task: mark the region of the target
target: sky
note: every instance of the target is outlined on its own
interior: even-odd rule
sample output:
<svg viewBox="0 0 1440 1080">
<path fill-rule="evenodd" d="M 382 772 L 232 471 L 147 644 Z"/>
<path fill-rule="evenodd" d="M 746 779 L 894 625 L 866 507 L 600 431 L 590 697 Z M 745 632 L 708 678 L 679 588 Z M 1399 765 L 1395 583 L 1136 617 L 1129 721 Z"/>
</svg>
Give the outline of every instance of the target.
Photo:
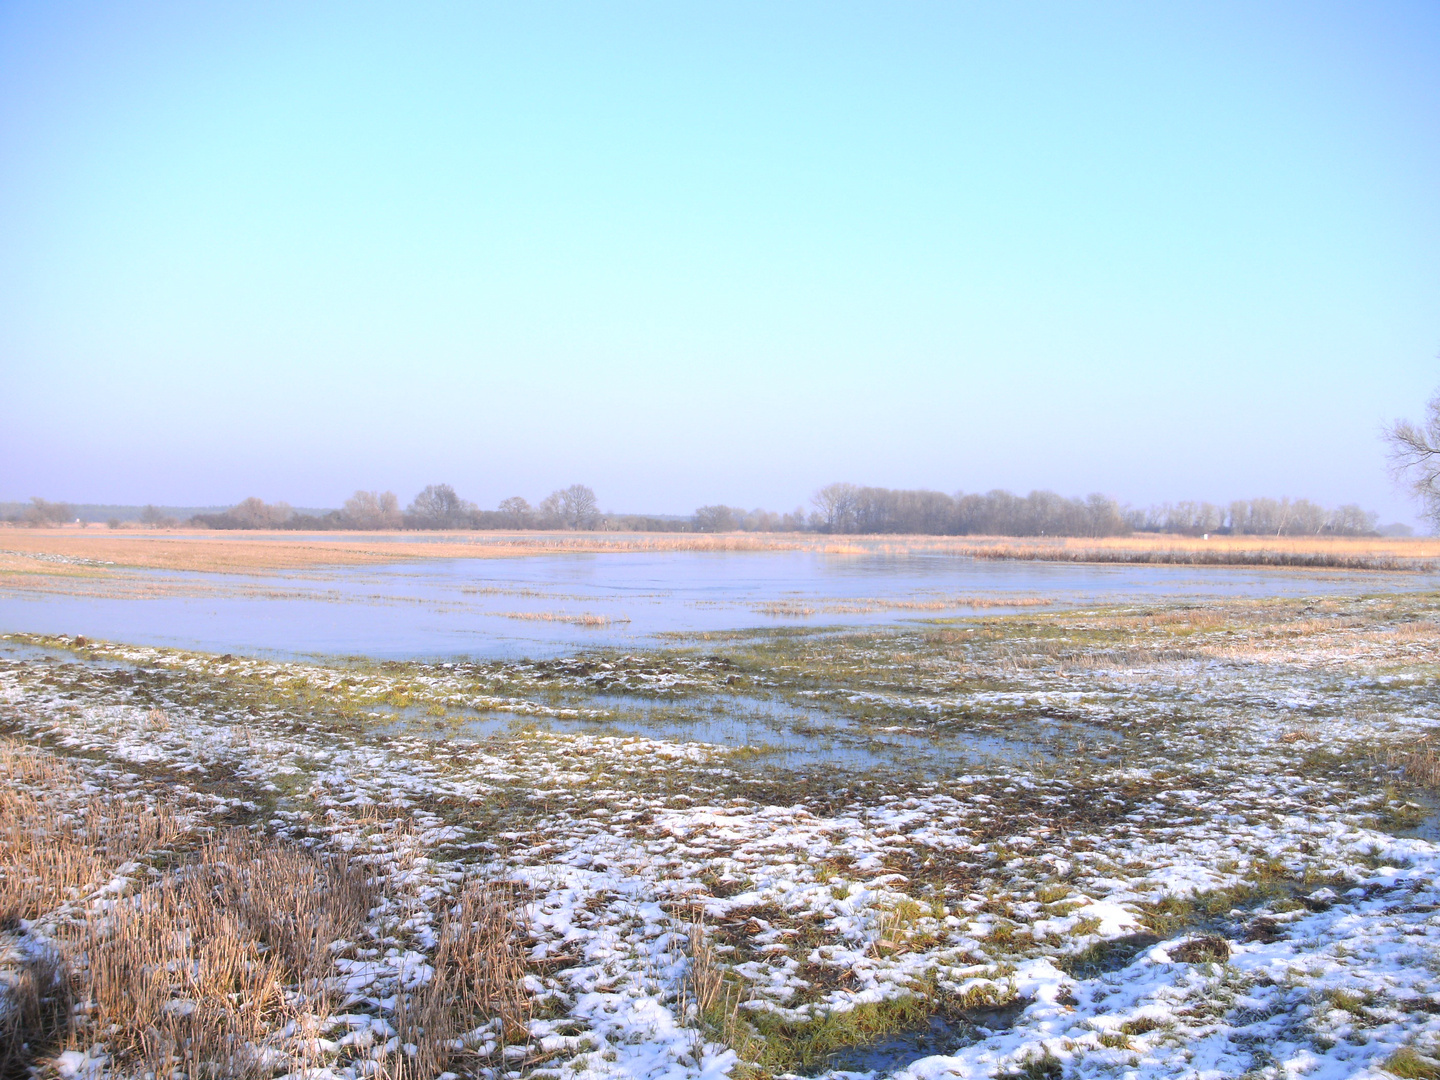
<svg viewBox="0 0 1440 1080">
<path fill-rule="evenodd" d="M 1385 473 L 1381 425 L 1422 411 L 1440 371 L 1440 4 L 1418 3 L 424 3 L 78 3 L 0 4 L 0 498 L 221 506 L 248 496 L 333 507 L 358 488 L 396 491 L 404 503 L 425 484 L 446 482 L 483 507 L 583 481 L 610 511 L 685 513 L 710 502 L 790 510 L 831 480 L 937 490 L 1103 492 L 1130 503 L 1281 495 L 1363 505 L 1405 522 L 1416 516 Z"/>
</svg>

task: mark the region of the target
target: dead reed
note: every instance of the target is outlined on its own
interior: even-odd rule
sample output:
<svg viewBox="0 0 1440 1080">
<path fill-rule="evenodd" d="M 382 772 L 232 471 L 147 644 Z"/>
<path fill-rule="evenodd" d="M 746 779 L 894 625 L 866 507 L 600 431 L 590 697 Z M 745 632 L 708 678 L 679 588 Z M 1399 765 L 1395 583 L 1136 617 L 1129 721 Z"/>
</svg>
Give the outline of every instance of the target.
<svg viewBox="0 0 1440 1080">
<path fill-rule="evenodd" d="M 1227 546 L 1208 549 L 1190 546 L 1165 548 L 1043 546 L 1001 544 L 976 549 L 968 554 L 977 559 L 1113 564 L 1255 567 L 1301 569 L 1329 569 L 1375 571 L 1429 571 L 1435 564 L 1412 556 L 1383 553 L 1356 553 L 1343 550 L 1302 549 L 1289 545 L 1241 547 Z"/>
<path fill-rule="evenodd" d="M 0 742 L 0 918 L 37 918 L 67 900 L 77 899 L 107 881 L 116 867 L 177 837 L 184 827 L 173 811 L 162 805 L 148 807 L 121 796 L 92 795 L 74 800 L 56 799 L 54 792 L 86 790 L 79 772 L 50 755 L 26 750 L 13 742 Z"/>
<path fill-rule="evenodd" d="M 600 627 L 630 622 L 629 617 L 590 613 L 536 612 L 509 611 L 511 612 L 492 612 L 486 613 L 505 618 L 528 621 L 540 621 L 590 627 Z"/>
<path fill-rule="evenodd" d="M 698 920 L 689 927 L 689 967 L 681 990 L 680 1015 L 694 1022 L 704 1035 L 735 1050 L 742 1061 L 753 1061 L 760 1057 L 763 1049 L 758 1035 L 742 1016 L 741 1005 L 745 989 L 743 983 L 721 961 L 703 922 Z"/>
<path fill-rule="evenodd" d="M 331 565 L 361 565 L 422 559 L 519 557 L 531 554 L 688 551 L 809 551 L 823 554 L 946 555 L 993 559 L 1390 570 L 1424 568 L 1440 558 L 1440 540 L 1433 538 L 1218 536 L 1204 538 L 1149 533 L 1102 539 L 1089 538 L 727 533 L 543 533 L 485 532 L 390 535 L 299 537 L 286 533 L 205 532 L 117 534 L 77 529 L 8 530 L 0 560 L 0 584 L 31 587 L 38 576 L 121 576 L 126 567 L 249 574 Z"/>
<path fill-rule="evenodd" d="M 87 1044 L 102 1035 L 111 1053 L 153 1075 L 245 1077 L 264 1071 L 263 1047 L 272 1034 L 294 1020 L 299 1030 L 331 1010 L 325 979 L 333 972 L 330 945 L 359 931 L 375 899 L 366 878 L 343 861 L 327 860 L 299 845 L 229 828 L 208 839 L 191 858 L 117 904 L 104 918 L 88 918 L 72 942 L 85 961 L 82 976 L 86 1023 L 71 1038 Z M 303 1059 L 308 1046 L 303 1040 L 298 1048 Z"/>
<path fill-rule="evenodd" d="M 1402 769 L 1406 778 L 1417 784 L 1431 788 L 1440 788 L 1440 756 L 1437 752 L 1435 744 L 1427 734 L 1407 744 L 1389 747 L 1386 754 L 1386 763 L 1389 767 Z"/>
<path fill-rule="evenodd" d="M 88 776 L 55 756 L 8 742 L 0 743 L 0 925 L 17 932 L 20 918 L 46 921 L 50 942 L 25 934 L 26 951 L 6 959 L 6 1007 L 0 1014 L 0 1070 L 20 1076 L 38 1054 L 102 1042 L 121 1064 L 158 1077 L 246 1077 L 264 1071 L 263 1047 L 290 1021 L 302 1026 L 332 1009 L 327 980 L 333 972 L 332 944 L 358 933 L 375 902 L 373 887 L 344 857 L 325 857 L 302 846 L 237 828 L 219 830 L 198 841 L 178 813 L 162 804 L 150 808 L 123 794 L 67 798 L 67 793 L 86 790 Z M 302 1063 L 313 1039 L 298 1043 Z"/>
<path fill-rule="evenodd" d="M 68 1029 L 72 1006 L 72 976 L 62 954 L 55 948 L 41 947 L 10 956 L 0 949 L 0 960 L 6 970 L 0 978 L 0 988 L 4 993 L 0 1017 L 0 1079 L 19 1080 L 29 1076 L 29 1067 L 34 1060 L 59 1050 Z M 0 933 L 18 930 L 18 919 L 0 926 Z"/>
<path fill-rule="evenodd" d="M 952 596 L 914 599 L 889 598 L 822 599 L 766 601 L 751 605 L 751 609 L 759 614 L 781 617 L 805 617 L 817 614 L 863 614 L 895 611 L 936 612 L 965 609 L 1024 608 L 1047 606 L 1054 602 L 1042 597 L 968 596 Z"/>
<path fill-rule="evenodd" d="M 432 961 L 434 975 L 408 1001 L 404 1001 L 397 1026 L 402 1042 L 415 1046 L 414 1056 L 393 1059 L 386 1071 L 393 1076 L 412 1076 L 426 1080 L 448 1070 L 464 1069 L 491 1059 L 491 1065 L 504 1060 L 506 1047 L 528 1042 L 532 1003 L 525 986 L 527 964 L 524 923 L 514 888 L 505 882 L 476 881 L 468 885 L 443 917 Z"/>
</svg>

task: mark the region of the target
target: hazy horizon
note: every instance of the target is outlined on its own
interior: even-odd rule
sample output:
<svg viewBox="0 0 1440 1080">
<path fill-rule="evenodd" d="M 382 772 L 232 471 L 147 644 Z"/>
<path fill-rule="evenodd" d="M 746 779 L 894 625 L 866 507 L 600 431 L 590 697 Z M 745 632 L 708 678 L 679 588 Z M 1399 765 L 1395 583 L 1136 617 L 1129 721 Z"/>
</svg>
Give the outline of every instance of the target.
<svg viewBox="0 0 1440 1080">
<path fill-rule="evenodd" d="M 599 516 L 615 519 L 634 519 L 632 526 L 636 527 L 646 519 L 656 522 L 697 520 L 705 512 L 720 510 L 732 511 L 738 514 L 731 525 L 724 526 L 720 531 L 744 529 L 774 531 L 773 524 L 766 524 L 769 519 L 796 515 L 809 523 L 800 528 L 813 529 L 818 527 L 817 519 L 823 517 L 824 503 L 819 491 L 792 507 L 764 507 L 743 505 L 705 504 L 685 513 L 675 513 L 637 508 L 613 507 L 597 499 Z M 143 520 L 143 512 L 154 511 L 170 515 L 169 527 L 188 527 L 205 515 L 226 516 L 227 511 L 244 509 L 233 504 L 197 504 L 193 505 L 146 503 L 101 503 L 61 500 L 47 500 L 42 497 L 38 502 L 54 504 L 48 509 L 54 510 L 63 507 L 87 524 L 104 522 L 134 524 Z M 1231 518 L 1238 514 L 1248 514 L 1246 508 L 1250 503 L 1297 504 L 1296 509 L 1309 504 L 1327 512 L 1327 528 L 1336 526 L 1336 511 L 1344 512 L 1348 507 L 1318 504 L 1304 498 L 1256 496 L 1252 498 L 1229 500 L 1222 503 L 1208 503 L 1206 512 L 1220 512 L 1218 524 L 1202 526 L 1191 520 L 1190 529 L 1212 528 L 1225 532 L 1233 525 Z M 348 499 L 325 505 L 304 506 L 292 504 L 285 500 L 267 500 L 260 496 L 249 496 L 244 503 L 260 499 L 262 507 L 284 508 L 291 521 L 338 513 L 348 515 L 352 509 Z M 1127 514 L 1133 511 L 1147 511 L 1154 514 L 1172 507 L 1184 511 L 1188 507 L 1199 513 L 1202 505 L 1201 500 L 1167 500 L 1162 503 L 1139 506 L 1122 502 L 1116 504 L 1116 510 Z M 36 499 L 26 500 L 0 499 L 0 524 L 20 521 L 35 507 Z M 1399 525 L 1415 528 L 1410 522 L 1381 515 L 1371 507 L 1359 506 L 1360 511 L 1371 514 L 1374 527 L 1383 530 Z M 464 512 L 505 513 L 505 505 L 491 506 L 478 505 L 466 498 L 463 492 L 453 492 L 467 508 Z M 397 495 L 398 509 L 408 516 L 414 509 L 413 500 L 408 498 L 399 499 L 397 493 L 386 491 L 385 495 Z M 1006 494 L 1021 499 L 1037 494 L 1059 495 L 1063 499 L 1079 499 L 1062 493 L 1033 491 Z M 399 524 L 385 525 L 352 525 L 346 527 L 382 531 L 399 528 Z M 558 527 L 571 528 L 576 526 L 547 524 L 537 518 L 525 527 L 542 529 Z M 769 518 L 760 518 L 750 524 L 741 524 L 740 518 L 753 512 L 769 514 Z M 537 497 L 523 512 L 540 515 L 545 513 Z M 473 524 L 444 527 L 464 529 L 488 529 L 495 525 Z M 942 494 L 953 497 L 986 495 L 986 492 L 951 492 Z M 1423 521 L 1415 530 L 1417 535 L 1436 532 Z M 68 514 L 64 519 L 52 518 L 53 524 L 69 524 Z M 353 493 L 356 497 L 380 494 L 360 490 Z M 1135 525 L 1137 529 L 1154 531 L 1154 527 Z M 564 493 L 559 490 L 552 493 L 552 498 L 561 497 Z M 1157 531 L 1186 531 L 1182 528 L 1174 530 L 1162 527 Z M 246 528 L 273 527 L 248 524 Z M 914 492 L 891 492 L 891 494 L 914 494 Z M 834 486 L 856 487 L 856 485 L 839 484 Z M 891 527 L 886 527 L 883 532 L 896 531 Z M 1281 508 L 1275 505 L 1269 513 Z M 786 531 L 789 527 L 784 525 L 780 531 Z M 426 492 L 420 492 L 417 497 L 423 497 Z M 1268 535 L 1267 527 L 1260 530 Z M 1355 535 L 1348 531 L 1342 535 Z M 995 488 L 987 494 L 995 494 Z"/>
<path fill-rule="evenodd" d="M 1275 496 L 1361 506 L 1414 525 L 1417 510 L 1387 479 L 1380 426 L 1419 413 L 1440 376 L 1440 8 L 1421 3 L 958 8 L 935 4 L 426 6 L 71 4 L 0 11 L 0 499 L 228 506 L 250 495 L 312 507 L 337 506 L 357 488 L 413 493 L 442 481 L 482 507 L 583 481 L 614 511 L 686 514 L 710 502 L 787 511 L 835 479 L 901 489 L 1102 492 L 1130 505 Z"/>
</svg>

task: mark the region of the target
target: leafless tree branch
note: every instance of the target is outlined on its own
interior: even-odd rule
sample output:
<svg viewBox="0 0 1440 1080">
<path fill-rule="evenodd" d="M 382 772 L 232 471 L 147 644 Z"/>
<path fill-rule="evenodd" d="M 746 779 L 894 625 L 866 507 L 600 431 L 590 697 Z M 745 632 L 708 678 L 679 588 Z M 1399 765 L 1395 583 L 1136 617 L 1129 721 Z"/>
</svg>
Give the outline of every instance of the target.
<svg viewBox="0 0 1440 1080">
<path fill-rule="evenodd" d="M 1419 424 L 1406 420 L 1397 420 L 1385 430 L 1384 436 L 1387 443 L 1390 472 L 1396 482 L 1404 485 L 1424 506 L 1426 515 L 1436 527 L 1440 529 L 1440 390 L 1427 403 L 1425 419 Z"/>
</svg>

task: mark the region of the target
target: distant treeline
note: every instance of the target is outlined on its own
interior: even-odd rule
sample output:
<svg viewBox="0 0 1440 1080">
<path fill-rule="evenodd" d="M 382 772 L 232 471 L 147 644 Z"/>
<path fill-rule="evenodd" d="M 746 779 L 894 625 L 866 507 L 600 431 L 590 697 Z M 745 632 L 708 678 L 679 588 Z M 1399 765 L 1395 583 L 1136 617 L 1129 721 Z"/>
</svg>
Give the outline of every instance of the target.
<svg viewBox="0 0 1440 1080">
<path fill-rule="evenodd" d="M 1352 504 L 1329 510 L 1306 500 L 1245 499 L 1221 506 L 1203 502 L 1185 502 L 1141 509 L 1123 506 L 1105 495 L 1093 494 L 1083 499 L 1067 498 L 1048 491 L 1035 491 L 1024 497 L 1002 490 L 973 494 L 861 487 L 850 484 L 832 484 L 816 492 L 810 526 L 818 531 L 842 533 L 897 533 L 947 535 L 1060 536 L 1099 538 L 1141 532 L 1160 532 L 1181 534 L 1312 535 L 1358 536 L 1375 534 L 1378 516 Z"/>
<path fill-rule="evenodd" d="M 688 517 L 601 513 L 594 491 L 582 483 L 556 490 L 535 505 L 519 495 L 504 500 L 492 511 L 462 499 L 449 484 L 428 485 L 403 510 L 394 492 L 357 491 L 339 510 L 305 511 L 251 497 L 226 510 L 192 514 L 182 523 L 210 529 L 357 530 L 486 530 L 507 529 L 672 532 L 810 532 L 845 534 L 893 534 L 1106 537 L 1142 532 L 1290 536 L 1311 535 L 1360 536 L 1377 534 L 1377 516 L 1353 504 L 1327 510 L 1311 501 L 1261 498 L 1228 503 L 1184 502 L 1136 510 L 1099 493 L 1080 499 L 1037 490 L 1023 497 L 1001 489 L 979 494 L 891 489 L 835 483 L 816 491 L 809 514 L 802 507 L 788 513 L 714 505 L 701 507 Z M 12 504 L 6 520 L 32 526 L 74 521 L 73 506 L 36 498 L 27 505 Z M 138 514 L 140 524 L 156 527 L 177 526 L 183 521 L 161 508 L 146 505 Z M 1409 535 L 1407 526 L 1387 526 L 1387 535 Z M 111 517 L 110 527 L 125 528 L 130 522 Z"/>
</svg>

